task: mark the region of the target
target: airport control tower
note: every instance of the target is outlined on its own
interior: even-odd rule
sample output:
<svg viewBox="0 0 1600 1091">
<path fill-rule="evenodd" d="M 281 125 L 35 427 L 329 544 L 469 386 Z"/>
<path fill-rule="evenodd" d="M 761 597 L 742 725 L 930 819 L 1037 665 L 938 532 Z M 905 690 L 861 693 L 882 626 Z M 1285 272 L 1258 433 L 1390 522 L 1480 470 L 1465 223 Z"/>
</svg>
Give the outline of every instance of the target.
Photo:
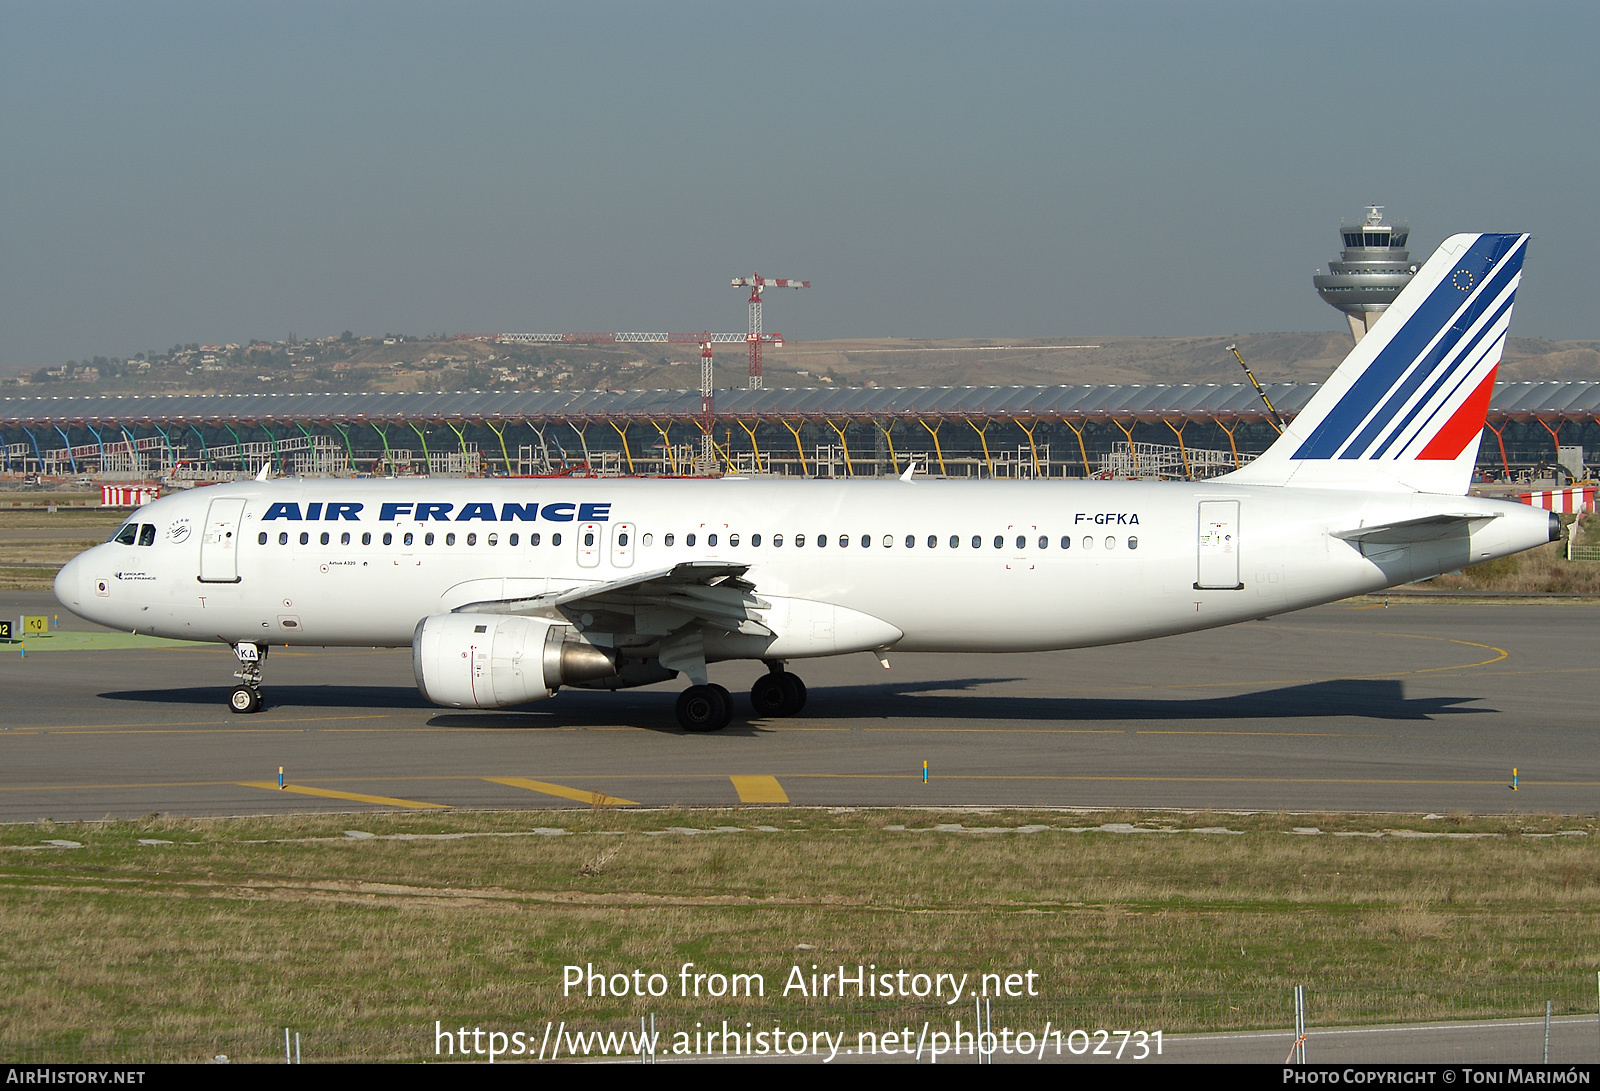
<svg viewBox="0 0 1600 1091">
<path fill-rule="evenodd" d="M 1343 247 L 1340 261 L 1329 262 L 1329 274 L 1314 276 L 1314 284 L 1322 299 L 1345 314 L 1355 341 L 1359 342 L 1417 271 L 1418 266 L 1410 261 L 1406 247 L 1408 228 L 1406 223 L 1384 224 L 1382 206 L 1370 205 L 1363 222 L 1341 224 Z"/>
</svg>

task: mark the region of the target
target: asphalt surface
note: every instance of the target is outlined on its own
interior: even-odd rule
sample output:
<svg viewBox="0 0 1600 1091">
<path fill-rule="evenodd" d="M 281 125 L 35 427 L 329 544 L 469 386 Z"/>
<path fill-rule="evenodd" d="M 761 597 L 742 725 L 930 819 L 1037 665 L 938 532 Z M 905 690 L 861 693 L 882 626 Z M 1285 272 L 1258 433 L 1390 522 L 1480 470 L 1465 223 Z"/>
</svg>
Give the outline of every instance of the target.
<svg viewBox="0 0 1600 1091">
<path fill-rule="evenodd" d="M 1573 601 L 1335 605 L 1207 633 L 1088 651 L 1018 655 L 895 655 L 887 672 L 869 654 L 793 664 L 811 691 L 804 713 L 788 720 L 752 719 L 744 693 L 763 668 L 753 664 L 714 665 L 711 676 L 734 692 L 739 710 L 731 727 L 714 735 L 687 735 L 674 724 L 675 684 L 611 694 L 566 689 L 553 700 L 507 712 L 461 712 L 428 705 L 415 690 L 408 650 L 275 649 L 266 665 L 266 710 L 253 716 L 233 716 L 223 705 L 235 663 L 224 647 L 148 646 L 67 615 L 47 592 L 0 592 L 0 618 L 40 612 L 61 618 L 50 639 L 0 649 L 0 821 L 92 819 L 162 812 L 192 816 L 429 807 L 586 807 L 601 797 L 653 806 L 785 802 L 803 805 L 1056 806 L 1432 812 L 1595 812 L 1600 809 L 1600 747 L 1594 746 L 1599 606 Z M 280 765 L 289 789 L 275 790 Z"/>
</svg>

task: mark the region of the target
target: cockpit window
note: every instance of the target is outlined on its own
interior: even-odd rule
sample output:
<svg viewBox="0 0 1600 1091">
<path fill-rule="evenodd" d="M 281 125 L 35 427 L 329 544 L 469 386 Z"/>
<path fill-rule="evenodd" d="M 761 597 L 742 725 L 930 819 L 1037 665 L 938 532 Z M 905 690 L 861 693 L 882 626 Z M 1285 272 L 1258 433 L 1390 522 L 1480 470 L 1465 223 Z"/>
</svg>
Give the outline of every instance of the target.
<svg viewBox="0 0 1600 1091">
<path fill-rule="evenodd" d="M 112 538 L 111 541 L 126 545 L 133 545 L 136 541 L 139 525 L 131 522 L 122 526 Z"/>
<path fill-rule="evenodd" d="M 156 539 L 156 527 L 151 524 L 145 524 L 140 527 L 138 542 L 139 546 L 153 546 Z"/>
</svg>

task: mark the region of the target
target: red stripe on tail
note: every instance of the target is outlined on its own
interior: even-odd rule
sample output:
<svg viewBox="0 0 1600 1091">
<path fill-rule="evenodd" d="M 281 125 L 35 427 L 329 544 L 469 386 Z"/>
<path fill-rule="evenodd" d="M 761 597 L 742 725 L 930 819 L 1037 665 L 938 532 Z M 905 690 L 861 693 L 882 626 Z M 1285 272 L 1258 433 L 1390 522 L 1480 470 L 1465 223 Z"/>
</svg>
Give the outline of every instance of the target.
<svg viewBox="0 0 1600 1091">
<path fill-rule="evenodd" d="M 1497 365 L 1417 456 L 1417 460 L 1435 460 L 1452 461 L 1459 457 L 1471 441 L 1483 431 L 1498 365 Z"/>
</svg>

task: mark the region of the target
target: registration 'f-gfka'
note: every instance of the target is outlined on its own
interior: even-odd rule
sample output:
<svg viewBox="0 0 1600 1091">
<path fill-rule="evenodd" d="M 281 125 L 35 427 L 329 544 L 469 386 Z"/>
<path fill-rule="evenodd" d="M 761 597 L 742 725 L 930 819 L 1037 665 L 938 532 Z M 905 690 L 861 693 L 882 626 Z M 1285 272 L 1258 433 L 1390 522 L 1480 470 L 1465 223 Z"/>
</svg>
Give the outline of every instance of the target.
<svg viewBox="0 0 1600 1091">
<path fill-rule="evenodd" d="M 138 633 L 231 645 L 240 663 L 229 705 L 240 714 L 260 709 L 263 662 L 271 645 L 412 647 L 416 683 L 428 700 L 451 707 L 496 708 L 549 699 L 563 686 L 614 689 L 688 678 L 675 709 L 683 729 L 720 730 L 735 712 L 729 693 L 708 678 L 708 664 L 748 658 L 769 667 L 749 692 L 755 716 L 794 715 L 807 693 L 791 664 L 814 657 L 899 650 L 1002 653 L 1097 646 L 1164 636 L 1265 617 L 1424 578 L 1558 539 L 1560 523 L 1545 510 L 1467 495 L 1526 250 L 1526 234 L 1461 234 L 1446 240 L 1271 448 L 1236 472 L 1201 482 L 945 481 L 914 475 L 876 480 L 280 479 L 217 485 L 166 496 L 136 511 L 112 539 L 69 561 L 54 584 L 60 602 L 86 619 Z"/>
</svg>

